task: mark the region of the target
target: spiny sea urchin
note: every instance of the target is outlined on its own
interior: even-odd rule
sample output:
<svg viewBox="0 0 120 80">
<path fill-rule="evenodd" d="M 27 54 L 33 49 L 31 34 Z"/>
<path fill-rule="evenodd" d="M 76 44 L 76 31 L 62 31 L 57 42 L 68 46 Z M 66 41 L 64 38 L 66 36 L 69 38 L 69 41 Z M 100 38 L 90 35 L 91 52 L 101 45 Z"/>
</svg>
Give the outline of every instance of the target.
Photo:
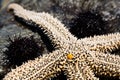
<svg viewBox="0 0 120 80">
<path fill-rule="evenodd" d="M 104 21 L 102 17 L 102 15 L 97 12 L 93 11 L 86 11 L 88 12 L 83 12 L 78 14 L 76 18 L 72 19 L 71 23 L 70 24 L 70 32 L 76 36 L 76 37 L 80 38 L 92 36 L 97 35 L 105 34 L 110 32 L 109 27 L 107 21 Z"/>
<path fill-rule="evenodd" d="M 4 53 L 6 54 L 7 58 L 9 61 L 9 66 L 12 67 L 10 66 L 15 67 L 17 65 L 18 66 L 22 64 L 24 62 L 28 60 L 35 59 L 33 58 L 40 56 L 38 55 L 42 55 L 43 47 L 44 46 L 38 45 L 38 41 L 36 39 L 35 40 L 33 36 L 29 37 L 24 37 L 18 36 L 20 37 L 16 37 L 12 40 L 13 39 L 9 38 L 9 42 L 10 42 L 8 46 L 7 45 L 7 49 Z"/>
</svg>

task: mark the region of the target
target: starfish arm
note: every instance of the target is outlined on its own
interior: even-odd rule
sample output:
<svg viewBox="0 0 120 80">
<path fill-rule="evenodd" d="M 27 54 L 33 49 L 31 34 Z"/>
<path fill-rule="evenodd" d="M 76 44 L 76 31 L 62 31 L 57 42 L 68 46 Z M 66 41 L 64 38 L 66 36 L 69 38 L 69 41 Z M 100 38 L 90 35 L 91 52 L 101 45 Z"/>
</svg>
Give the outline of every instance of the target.
<svg viewBox="0 0 120 80">
<path fill-rule="evenodd" d="M 30 24 L 36 26 L 34 27 L 38 27 L 43 30 L 44 33 L 49 37 L 53 44 L 54 46 L 55 44 L 55 48 L 64 47 L 63 45 L 66 44 L 64 43 L 68 41 L 63 37 L 66 37 L 62 35 L 65 33 L 66 33 L 67 36 L 67 33 L 66 32 L 62 33 L 60 33 L 58 29 L 55 28 L 57 27 L 53 27 L 57 25 L 56 23 L 55 25 L 53 24 L 49 21 L 46 19 L 51 19 L 46 17 L 45 20 L 42 16 L 43 15 L 45 17 L 43 14 L 43 13 L 37 13 L 30 11 L 26 10 L 21 6 L 17 4 L 13 3 L 14 4 L 11 4 L 8 6 L 8 10 L 13 10 L 15 16 L 19 17 L 20 19 L 24 19 L 23 20 L 26 24 Z M 67 29 L 63 28 L 63 32 L 65 29 L 67 32 Z M 42 15 L 40 16 L 39 17 L 40 14 Z"/>
<path fill-rule="evenodd" d="M 89 62 L 90 64 L 90 65 L 95 73 L 98 75 L 103 75 L 107 76 L 116 77 L 120 78 L 120 57 L 118 56 L 107 54 L 96 52 L 89 52 L 91 53 L 91 57 L 88 57 L 88 61 L 91 61 Z"/>
<path fill-rule="evenodd" d="M 58 31 L 61 33 L 61 36 L 62 34 L 65 39 L 70 41 L 77 40 L 77 38 L 72 35 L 68 30 L 69 29 L 65 29 L 67 28 L 63 25 L 65 24 L 63 24 L 56 18 L 55 18 L 49 14 L 44 12 L 40 14 L 41 17 L 53 25 L 56 29 Z"/>
<path fill-rule="evenodd" d="M 81 60 L 82 61 L 78 60 L 77 61 L 72 63 L 68 62 L 67 68 L 65 69 L 67 69 L 66 73 L 68 78 L 68 80 L 100 80 L 94 76 L 96 75 L 94 75 L 92 70 L 90 68 L 86 63 L 87 62 L 85 62 Z"/>
<path fill-rule="evenodd" d="M 61 70 L 63 67 L 65 60 L 65 58 L 62 53 L 63 53 L 62 50 L 57 50 L 59 51 L 53 51 L 55 52 L 46 55 L 46 54 L 41 57 L 34 59 L 36 60 L 29 61 L 21 66 L 16 68 L 17 69 L 12 70 L 11 72 L 7 74 L 3 80 L 37 80 L 37 79 L 41 80 L 45 80 L 52 77 L 56 76 L 57 73 L 58 75 L 61 71 Z"/>
<path fill-rule="evenodd" d="M 15 4 L 10 4 L 8 8 L 10 10 L 11 9 L 15 9 L 13 10 L 17 12 L 15 12 L 16 14 L 18 17 L 19 16 L 21 15 L 18 15 L 17 14 L 20 14 L 19 13 L 20 11 L 21 9 L 21 12 L 25 11 L 24 14 L 25 12 L 31 14 L 31 15 L 35 15 L 39 18 L 40 17 L 45 20 L 53 26 L 50 27 L 54 27 L 66 40 L 72 40 L 70 41 L 75 40 L 76 40 L 76 37 L 73 36 L 68 30 L 69 29 L 65 29 L 67 28 L 63 25 L 65 24 L 63 24 L 56 18 L 55 18 L 49 14 L 44 12 L 38 13 L 36 12 L 23 9 L 20 5 L 13 3 Z M 17 11 L 19 10 L 19 12 Z M 18 8 L 18 9 L 17 10 L 17 8 Z"/>
<path fill-rule="evenodd" d="M 120 48 L 120 33 L 110 33 L 112 34 L 97 36 L 86 38 L 80 40 L 84 42 L 83 43 L 87 45 L 90 50 L 95 51 L 109 52 L 111 52 L 115 50 Z"/>
</svg>

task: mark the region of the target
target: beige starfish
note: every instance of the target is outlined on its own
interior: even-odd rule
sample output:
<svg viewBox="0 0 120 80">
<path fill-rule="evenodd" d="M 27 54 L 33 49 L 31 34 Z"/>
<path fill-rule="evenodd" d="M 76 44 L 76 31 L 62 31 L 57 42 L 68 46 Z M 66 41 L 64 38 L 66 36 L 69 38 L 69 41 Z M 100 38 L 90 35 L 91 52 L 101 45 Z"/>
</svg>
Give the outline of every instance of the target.
<svg viewBox="0 0 120 80">
<path fill-rule="evenodd" d="M 9 5 L 8 10 L 13 10 L 15 16 L 16 16 L 22 19 L 28 24 L 36 26 L 41 28 L 44 32 L 44 33 L 48 35 L 53 44 L 54 45 L 55 45 L 56 50 L 51 53 L 40 56 L 34 60 L 31 60 L 18 67 L 7 74 L 3 80 L 45 80 L 55 76 L 59 74 L 63 71 L 67 77 L 68 80 L 98 80 L 98 78 L 94 76 L 97 75 L 105 75 L 115 77 L 120 77 L 120 57 L 118 56 L 107 54 L 112 51 L 119 48 L 120 44 L 120 33 L 109 34 L 107 35 L 97 36 L 81 39 L 79 40 L 70 33 L 69 32 L 60 21 L 54 18 L 50 15 L 47 13 L 37 13 L 32 11 L 26 10 L 18 4 L 13 3 Z"/>
</svg>

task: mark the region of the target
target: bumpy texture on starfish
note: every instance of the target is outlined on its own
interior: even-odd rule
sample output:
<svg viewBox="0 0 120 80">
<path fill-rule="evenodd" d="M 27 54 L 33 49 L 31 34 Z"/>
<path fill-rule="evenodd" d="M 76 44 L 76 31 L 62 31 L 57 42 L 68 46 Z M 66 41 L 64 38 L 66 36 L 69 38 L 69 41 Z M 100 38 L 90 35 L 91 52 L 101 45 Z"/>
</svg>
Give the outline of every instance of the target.
<svg viewBox="0 0 120 80">
<path fill-rule="evenodd" d="M 43 13 L 37 13 L 32 11 L 26 10 L 24 8 L 17 4 L 14 3 L 9 5 L 8 10 L 13 10 L 15 16 L 16 16 L 22 19 L 28 24 L 29 24 L 40 27 L 44 32 L 44 33 L 48 35 L 53 44 L 54 45 L 55 45 L 56 50 L 52 52 L 49 54 L 45 54 L 42 56 L 40 56 L 34 60 L 31 60 L 18 67 L 7 74 L 3 80 L 44 80 L 48 79 L 57 75 L 62 71 L 67 75 L 67 79 L 70 80 L 98 80 L 98 78 L 94 76 L 97 75 L 105 75 L 115 77 L 120 77 L 120 57 L 118 56 L 107 54 L 110 52 L 120 47 L 120 33 L 109 34 L 107 35 L 97 36 L 81 39 L 79 40 L 70 33 L 69 32 L 60 21 L 54 18 L 50 15 L 47 13 L 41 12 Z"/>
</svg>

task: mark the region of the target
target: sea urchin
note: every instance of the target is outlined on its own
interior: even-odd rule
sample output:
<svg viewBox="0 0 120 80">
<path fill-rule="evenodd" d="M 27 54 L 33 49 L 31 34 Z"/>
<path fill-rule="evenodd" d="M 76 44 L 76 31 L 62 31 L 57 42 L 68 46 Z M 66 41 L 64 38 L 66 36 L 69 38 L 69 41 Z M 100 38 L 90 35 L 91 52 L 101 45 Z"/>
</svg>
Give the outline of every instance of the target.
<svg viewBox="0 0 120 80">
<path fill-rule="evenodd" d="M 19 66 L 20 65 L 24 62 L 28 60 L 34 59 L 36 57 L 40 55 L 42 55 L 43 47 L 44 46 L 38 45 L 38 41 L 36 39 L 35 40 L 33 36 L 29 37 L 24 37 L 18 36 L 20 37 L 16 37 L 12 40 L 13 39 L 9 38 L 9 42 L 10 42 L 8 46 L 7 45 L 7 50 L 5 52 L 6 55 L 8 60 L 9 60 L 9 66 L 15 67 L 15 65 Z"/>
<path fill-rule="evenodd" d="M 91 36 L 104 34 L 109 33 L 109 29 L 107 28 L 109 28 L 107 24 L 107 21 L 104 21 L 101 15 L 102 14 L 97 13 L 99 12 L 90 11 L 86 11 L 88 12 L 83 12 L 78 14 L 76 18 L 72 19 L 70 25 L 70 32 L 76 36 L 76 37 L 80 38 L 87 37 Z"/>
</svg>

